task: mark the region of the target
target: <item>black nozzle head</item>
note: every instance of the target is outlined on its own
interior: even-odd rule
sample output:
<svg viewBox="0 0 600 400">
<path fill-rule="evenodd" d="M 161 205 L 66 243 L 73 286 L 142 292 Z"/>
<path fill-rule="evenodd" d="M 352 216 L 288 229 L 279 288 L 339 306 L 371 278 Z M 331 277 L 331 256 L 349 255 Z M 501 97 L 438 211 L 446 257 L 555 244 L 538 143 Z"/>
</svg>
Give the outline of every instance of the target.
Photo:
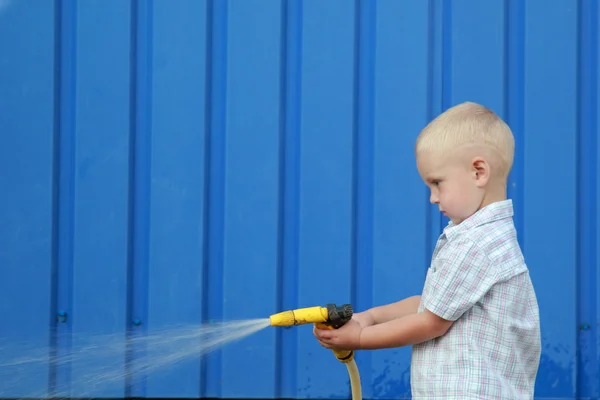
<svg viewBox="0 0 600 400">
<path fill-rule="evenodd" d="M 327 304 L 327 307 L 329 319 L 328 324 L 337 329 L 341 327 L 351 319 L 353 314 L 353 310 L 352 305 L 346 304 L 339 306 L 334 305 L 336 304 Z"/>
</svg>

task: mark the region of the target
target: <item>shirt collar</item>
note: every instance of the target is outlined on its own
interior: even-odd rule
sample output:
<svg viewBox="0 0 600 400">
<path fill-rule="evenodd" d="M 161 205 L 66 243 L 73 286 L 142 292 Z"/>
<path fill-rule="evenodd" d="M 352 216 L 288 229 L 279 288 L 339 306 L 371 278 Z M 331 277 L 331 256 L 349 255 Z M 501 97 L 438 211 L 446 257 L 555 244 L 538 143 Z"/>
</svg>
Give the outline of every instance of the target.
<svg viewBox="0 0 600 400">
<path fill-rule="evenodd" d="M 490 204 L 482 208 L 458 225 L 450 221 L 444 230 L 444 233 L 449 240 L 454 236 L 460 233 L 479 226 L 492 222 L 512 217 L 513 215 L 513 206 L 511 198 Z"/>
</svg>

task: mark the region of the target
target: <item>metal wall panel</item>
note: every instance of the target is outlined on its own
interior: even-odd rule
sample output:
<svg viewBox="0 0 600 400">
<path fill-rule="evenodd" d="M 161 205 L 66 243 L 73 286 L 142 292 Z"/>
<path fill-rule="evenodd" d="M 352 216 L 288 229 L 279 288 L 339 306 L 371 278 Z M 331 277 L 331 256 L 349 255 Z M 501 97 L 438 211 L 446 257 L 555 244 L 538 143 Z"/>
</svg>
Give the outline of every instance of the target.
<svg viewBox="0 0 600 400">
<path fill-rule="evenodd" d="M 600 398 L 600 276 L 598 94 L 600 8 L 596 1 L 439 0 L 315 1 L 285 0 L 134 0 L 13 0 L 0 2 L 0 337 L 37 346 L 42 360 L 85 346 L 87 334 L 142 337 L 150 330 L 170 325 L 264 317 L 285 309 L 349 301 L 359 310 L 420 293 L 434 241 L 446 221 L 428 201 L 428 194 L 416 171 L 412 148 L 417 134 L 428 121 L 452 105 L 468 100 L 484 103 L 505 118 L 515 132 L 517 151 L 508 194 L 514 199 L 519 236 L 540 301 L 544 349 L 535 392 L 539 398 Z M 308 325 L 291 329 L 269 328 L 201 359 L 194 357 L 164 369 L 90 388 L 85 375 L 106 367 L 118 376 L 138 364 L 123 357 L 79 360 L 63 365 L 43 362 L 24 373 L 9 362 L 23 355 L 3 344 L 0 359 L 0 397 L 46 396 L 51 387 L 71 387 L 67 395 L 100 397 L 343 398 L 350 396 L 346 368 L 317 344 Z M 410 349 L 358 353 L 364 399 L 408 398 Z M 129 350 L 152 353 L 157 349 L 134 347 Z"/>
</svg>

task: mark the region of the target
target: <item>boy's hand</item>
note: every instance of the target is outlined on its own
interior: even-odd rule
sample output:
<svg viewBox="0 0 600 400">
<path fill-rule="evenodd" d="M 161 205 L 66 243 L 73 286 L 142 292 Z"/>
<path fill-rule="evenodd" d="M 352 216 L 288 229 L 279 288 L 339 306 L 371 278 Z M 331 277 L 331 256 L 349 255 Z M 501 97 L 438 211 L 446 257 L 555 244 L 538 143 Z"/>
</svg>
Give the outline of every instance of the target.
<svg viewBox="0 0 600 400">
<path fill-rule="evenodd" d="M 313 330 L 314 335 L 322 346 L 329 349 L 344 350 L 356 350 L 360 349 L 360 337 L 362 330 L 361 324 L 356 319 L 352 319 L 339 329 L 330 330 L 326 329 L 320 329 L 315 326 Z"/>
<path fill-rule="evenodd" d="M 373 316 L 368 312 L 370 311 L 363 311 L 365 312 L 355 313 L 352 317 L 352 319 L 358 322 L 363 329 L 368 327 L 371 326 L 375 325 L 375 322 Z"/>
</svg>

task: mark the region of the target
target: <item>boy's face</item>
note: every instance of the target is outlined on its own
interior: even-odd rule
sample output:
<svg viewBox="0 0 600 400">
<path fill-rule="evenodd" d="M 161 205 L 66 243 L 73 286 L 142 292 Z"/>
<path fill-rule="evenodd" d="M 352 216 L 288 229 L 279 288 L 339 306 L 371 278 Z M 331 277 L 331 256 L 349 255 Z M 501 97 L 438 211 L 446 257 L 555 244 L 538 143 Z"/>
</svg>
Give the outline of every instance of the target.
<svg viewBox="0 0 600 400">
<path fill-rule="evenodd" d="M 440 211 L 454 223 L 459 224 L 478 210 L 482 203 L 484 196 L 484 191 L 477 183 L 477 174 L 471 167 L 466 159 L 457 155 L 445 157 L 429 153 L 417 154 L 417 167 L 421 177 L 430 190 L 430 202 L 439 206 Z"/>
</svg>

